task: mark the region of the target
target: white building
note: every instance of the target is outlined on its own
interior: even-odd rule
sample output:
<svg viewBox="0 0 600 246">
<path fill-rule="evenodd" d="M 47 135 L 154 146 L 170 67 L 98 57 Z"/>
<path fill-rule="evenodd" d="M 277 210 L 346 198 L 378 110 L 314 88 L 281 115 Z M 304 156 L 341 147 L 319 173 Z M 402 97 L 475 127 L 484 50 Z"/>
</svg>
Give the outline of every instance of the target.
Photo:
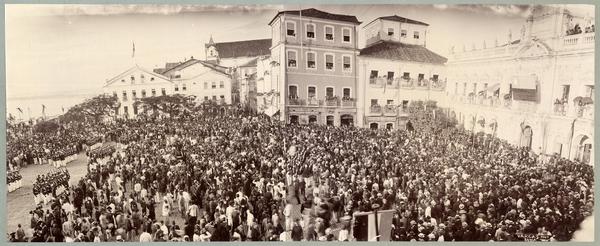
<svg viewBox="0 0 600 246">
<path fill-rule="evenodd" d="M 173 94 L 174 84 L 168 77 L 143 69 L 137 65 L 133 67 L 107 81 L 103 88 L 104 93 L 110 95 L 117 97 L 121 105 L 117 112 L 120 117 L 131 118 L 135 117 L 138 113 L 138 109 L 133 103 L 139 98 Z"/>
<path fill-rule="evenodd" d="M 582 160 L 587 163 L 593 164 L 594 114 L 594 42 L 595 36 L 593 22 L 593 7 L 590 14 L 574 12 L 563 6 L 546 6 L 535 7 L 523 26 L 518 39 L 514 40 L 509 33 L 507 43 L 467 51 L 464 47 L 462 52 L 453 51 L 448 62 L 447 98 L 440 98 L 440 103 L 450 109 L 449 115 L 456 118 L 461 125 L 470 130 L 488 133 L 543 154 L 558 154 L 565 158 Z"/>
<path fill-rule="evenodd" d="M 163 71 L 162 74 L 173 82 L 173 92 L 183 94 L 195 96 L 198 102 L 205 102 L 210 101 L 222 104 L 232 104 L 232 78 L 227 72 L 228 68 L 195 59 L 191 59 Z"/>
<path fill-rule="evenodd" d="M 419 101 L 434 100 L 445 94 L 445 63 L 447 59 L 425 48 L 427 28 L 428 24 L 421 22 L 397 16 L 388 16 L 375 19 L 364 27 L 368 40 L 366 47 L 361 50 L 358 59 L 358 79 L 359 83 L 358 94 L 359 101 L 358 113 L 364 120 L 358 122 L 359 126 L 368 127 L 373 129 L 384 128 L 388 129 L 403 128 L 407 118 L 407 114 L 404 110 L 411 101 Z M 411 33 L 410 37 L 406 33 Z"/>
</svg>

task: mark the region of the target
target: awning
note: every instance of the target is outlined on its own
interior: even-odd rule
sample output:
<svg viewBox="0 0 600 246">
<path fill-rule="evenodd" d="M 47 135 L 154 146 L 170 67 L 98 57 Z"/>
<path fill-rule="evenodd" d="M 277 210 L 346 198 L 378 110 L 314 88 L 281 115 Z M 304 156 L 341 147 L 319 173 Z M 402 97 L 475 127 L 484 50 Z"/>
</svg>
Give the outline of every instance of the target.
<svg viewBox="0 0 600 246">
<path fill-rule="evenodd" d="M 496 83 L 496 84 L 491 85 L 493 86 L 488 87 L 487 91 L 493 93 L 498 90 L 500 89 L 500 83 Z"/>
<path fill-rule="evenodd" d="M 513 88 L 512 90 L 513 100 L 526 101 L 537 102 L 537 90 L 533 89 L 523 89 Z"/>
<path fill-rule="evenodd" d="M 524 89 L 534 90 L 536 89 L 537 81 L 537 77 L 534 73 L 530 75 L 522 76 L 518 76 L 514 78 L 513 88 Z"/>
<path fill-rule="evenodd" d="M 270 117 L 274 116 L 274 115 L 280 110 L 274 106 L 270 106 L 263 112 Z"/>
<path fill-rule="evenodd" d="M 579 96 L 574 98 L 574 102 L 577 104 L 587 105 L 588 104 L 593 104 L 593 102 L 592 98 L 588 97 L 581 97 Z"/>
</svg>

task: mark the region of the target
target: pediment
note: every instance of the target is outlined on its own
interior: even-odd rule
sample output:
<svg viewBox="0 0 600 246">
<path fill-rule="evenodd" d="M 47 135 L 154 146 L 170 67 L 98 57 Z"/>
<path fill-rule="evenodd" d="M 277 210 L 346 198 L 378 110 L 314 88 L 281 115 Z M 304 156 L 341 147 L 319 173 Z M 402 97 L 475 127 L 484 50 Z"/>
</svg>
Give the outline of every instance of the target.
<svg viewBox="0 0 600 246">
<path fill-rule="evenodd" d="M 107 82 L 106 86 L 121 86 L 126 85 L 149 84 L 156 84 L 173 83 L 169 79 L 159 74 L 148 71 L 136 66 L 114 77 Z"/>
<path fill-rule="evenodd" d="M 517 58 L 522 58 L 537 57 L 551 55 L 552 51 L 546 44 L 540 41 L 536 40 L 530 40 L 530 41 L 523 44 L 517 51 L 514 56 Z"/>
</svg>

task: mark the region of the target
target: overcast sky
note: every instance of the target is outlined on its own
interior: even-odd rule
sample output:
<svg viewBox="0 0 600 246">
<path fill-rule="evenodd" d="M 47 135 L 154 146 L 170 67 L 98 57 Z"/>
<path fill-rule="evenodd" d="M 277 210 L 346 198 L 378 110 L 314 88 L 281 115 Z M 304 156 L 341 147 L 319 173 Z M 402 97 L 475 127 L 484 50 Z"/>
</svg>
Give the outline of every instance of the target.
<svg viewBox="0 0 600 246">
<path fill-rule="evenodd" d="M 6 34 L 7 98 L 50 96 L 60 94 L 64 95 L 100 92 L 106 80 L 128 69 L 136 63 L 149 69 L 161 66 L 166 62 L 180 61 L 191 56 L 204 59 L 204 45 L 212 35 L 216 42 L 222 42 L 272 37 L 268 23 L 278 11 L 285 9 L 314 8 L 333 13 L 355 15 L 365 25 L 379 16 L 396 15 L 429 23 L 427 47 L 437 53 L 445 56 L 452 45 L 460 48 L 464 43 L 469 49 L 473 43 L 480 48 L 485 40 L 489 48 L 497 38 L 499 43 L 506 42 L 510 28 L 515 38 L 530 11 L 530 6 L 498 5 L 331 5 L 324 6 L 312 5 L 210 6 L 156 5 L 21 5 L 6 5 Z M 593 16 L 593 7 L 580 8 Z M 132 43 L 135 43 L 135 62 L 132 58 Z"/>
</svg>

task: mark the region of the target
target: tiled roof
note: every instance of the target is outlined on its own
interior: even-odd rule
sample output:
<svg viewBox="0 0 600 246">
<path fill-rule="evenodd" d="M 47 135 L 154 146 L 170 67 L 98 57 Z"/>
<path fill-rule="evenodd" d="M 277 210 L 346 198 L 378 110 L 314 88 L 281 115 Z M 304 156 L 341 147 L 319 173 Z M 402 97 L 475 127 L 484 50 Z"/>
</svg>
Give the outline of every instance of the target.
<svg viewBox="0 0 600 246">
<path fill-rule="evenodd" d="M 272 42 L 270 38 L 268 39 L 249 40 L 243 41 L 228 42 L 218 43 L 214 43 L 220 58 L 248 57 L 261 56 L 270 54 L 270 48 Z"/>
<path fill-rule="evenodd" d="M 258 58 L 255 58 L 246 63 L 240 66 L 241 67 L 256 67 L 257 65 Z"/>
<path fill-rule="evenodd" d="M 435 53 L 422 46 L 388 41 L 379 41 L 365 48 L 360 51 L 360 56 L 366 57 L 370 57 L 394 60 L 428 63 L 437 64 L 444 64 L 448 59 Z"/>
<path fill-rule="evenodd" d="M 202 61 L 194 59 L 191 59 L 184 62 L 180 63 L 176 66 L 172 67 L 169 69 L 165 69 L 162 74 L 164 75 L 168 72 L 175 70 L 180 70 L 195 64 L 199 63 L 216 71 L 224 74 L 227 75 L 226 68 L 221 66 Z"/>
<path fill-rule="evenodd" d="M 164 71 L 162 73 L 163 75 L 170 71 L 175 70 L 179 70 L 189 66 L 193 64 L 197 63 L 198 60 L 194 59 L 191 59 L 184 62 L 174 63 L 166 63 L 166 67 Z"/>
<path fill-rule="evenodd" d="M 388 16 L 380 17 L 372 21 L 370 24 L 378 19 L 387 20 L 405 23 L 421 25 L 429 26 L 429 24 L 423 22 L 410 19 L 396 15 L 392 15 L 394 16 Z"/>
<path fill-rule="evenodd" d="M 302 17 L 308 17 L 324 19 L 331 20 L 347 22 L 358 24 L 361 24 L 355 16 L 350 15 L 346 15 L 334 14 L 318 10 L 313 8 L 308 8 L 310 9 L 296 10 L 285 11 L 281 11 L 269 22 L 269 26 L 280 14 L 298 15 L 302 14 Z"/>
</svg>

